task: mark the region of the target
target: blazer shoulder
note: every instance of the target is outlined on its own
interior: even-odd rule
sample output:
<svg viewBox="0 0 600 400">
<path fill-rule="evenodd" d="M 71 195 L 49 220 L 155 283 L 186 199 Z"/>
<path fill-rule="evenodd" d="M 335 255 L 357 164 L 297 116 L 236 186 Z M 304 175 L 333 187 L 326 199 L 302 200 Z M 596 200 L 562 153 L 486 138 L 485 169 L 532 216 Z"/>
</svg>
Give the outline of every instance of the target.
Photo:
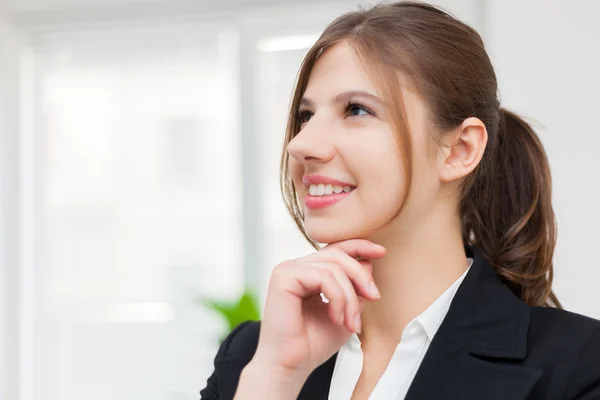
<svg viewBox="0 0 600 400">
<path fill-rule="evenodd" d="M 594 334 L 600 334 L 600 321 L 587 316 L 564 310 L 550 307 L 532 307 L 530 316 L 529 327 L 529 344 L 535 347 L 552 345 L 557 356 L 561 353 L 567 353 L 571 356 L 582 351 Z"/>
<path fill-rule="evenodd" d="M 221 351 L 220 358 L 236 358 L 249 359 L 253 357 L 258 345 L 258 342 L 260 330 L 260 321 L 247 321 L 237 326 L 228 336 L 223 343 Z"/>
<path fill-rule="evenodd" d="M 241 372 L 244 367 L 254 355 L 258 342 L 260 323 L 255 321 L 248 321 L 240 324 L 230 332 L 220 346 L 214 360 L 214 371 L 208 379 L 205 387 L 200 392 L 201 399 L 211 400 L 226 399 L 232 399 L 235 393 Z"/>
<path fill-rule="evenodd" d="M 564 399 L 600 399 L 600 321 L 580 314 L 548 307 L 533 307 L 531 310 L 529 330 L 530 357 L 536 360 L 547 367 L 551 365 L 556 375 L 560 369 L 564 373 L 565 385 Z"/>
<path fill-rule="evenodd" d="M 546 336 L 552 334 L 572 340 L 575 339 L 586 340 L 595 332 L 600 331 L 600 321 L 590 317 L 565 310 L 548 307 L 532 307 L 530 319 L 530 330 L 534 334 L 538 333 Z"/>
</svg>

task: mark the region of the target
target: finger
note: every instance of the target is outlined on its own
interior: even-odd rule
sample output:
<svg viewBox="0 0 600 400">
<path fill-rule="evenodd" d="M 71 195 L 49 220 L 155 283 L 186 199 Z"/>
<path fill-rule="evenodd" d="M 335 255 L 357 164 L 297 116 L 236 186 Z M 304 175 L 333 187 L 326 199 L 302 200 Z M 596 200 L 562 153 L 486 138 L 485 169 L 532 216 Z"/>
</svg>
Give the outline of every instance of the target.
<svg viewBox="0 0 600 400">
<path fill-rule="evenodd" d="M 344 325 L 345 317 L 347 306 L 347 297 L 345 291 L 340 285 L 334 274 L 325 273 L 321 280 L 321 289 L 324 296 L 329 300 L 328 309 L 329 316 L 332 322 L 337 325 Z"/>
<path fill-rule="evenodd" d="M 373 280 L 374 285 L 377 290 L 378 299 L 381 299 L 381 295 L 377 286 L 373 278 L 373 266 L 371 260 L 362 259 L 361 260 L 357 260 L 359 263 L 365 270 Z M 366 302 L 366 299 L 362 297 L 358 297 L 362 302 Z M 371 288 L 370 291 L 372 290 Z M 361 310 L 362 312 L 362 307 Z"/>
<path fill-rule="evenodd" d="M 357 260 L 364 269 L 366 270 L 368 274 L 372 276 L 373 268 L 372 264 L 370 260 L 362 259 L 358 259 L 360 260 Z"/>
<path fill-rule="evenodd" d="M 361 296 L 358 296 L 358 297 L 360 312 L 362 312 L 367 301 L 366 299 Z"/>
<path fill-rule="evenodd" d="M 335 263 L 328 263 L 326 264 L 319 264 L 319 267 L 329 269 L 333 274 L 339 285 L 343 289 L 346 299 L 345 316 L 344 323 L 347 329 L 352 332 L 360 333 L 360 316 L 359 316 L 361 309 L 357 294 L 354 286 L 348 276 L 344 268 Z"/>
<path fill-rule="evenodd" d="M 380 295 L 376 285 L 371 274 L 363 265 L 366 263 L 371 263 L 367 261 L 362 264 L 339 249 L 333 249 L 326 253 L 322 253 L 325 255 L 339 266 L 342 267 L 356 289 L 356 292 L 366 298 L 372 300 L 376 300 L 380 299 Z"/>
<path fill-rule="evenodd" d="M 351 257 L 355 258 L 376 259 L 383 257 L 387 250 L 382 246 L 364 239 L 352 239 L 343 241 L 330 243 L 321 250 L 335 248 L 340 249 Z"/>
<path fill-rule="evenodd" d="M 344 323 L 344 317 L 347 299 L 345 291 L 340 285 L 333 272 L 329 269 L 312 265 L 303 265 L 299 267 L 295 266 L 282 269 L 278 274 L 276 285 L 300 298 L 304 298 L 321 293 L 329 300 L 328 309 L 330 318 L 334 324 L 341 325 Z"/>
<path fill-rule="evenodd" d="M 350 277 L 350 279 L 355 288 L 357 293 L 370 300 L 378 300 L 380 297 L 377 287 L 373 281 L 372 272 L 372 264 L 370 260 L 364 259 L 357 260 L 346 253 L 341 249 L 334 246 L 323 249 L 308 256 L 313 263 L 327 265 L 332 262 L 341 265 Z"/>
</svg>

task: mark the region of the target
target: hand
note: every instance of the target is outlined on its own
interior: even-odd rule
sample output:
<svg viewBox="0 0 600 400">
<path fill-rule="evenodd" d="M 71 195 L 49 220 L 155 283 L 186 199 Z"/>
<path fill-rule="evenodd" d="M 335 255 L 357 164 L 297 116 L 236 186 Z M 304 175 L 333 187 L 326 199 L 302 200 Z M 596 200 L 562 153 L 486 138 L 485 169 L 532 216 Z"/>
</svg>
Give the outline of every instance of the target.
<svg viewBox="0 0 600 400">
<path fill-rule="evenodd" d="M 294 374 L 305 379 L 311 371 L 331 357 L 347 340 L 353 332 L 360 332 L 361 327 L 360 314 L 365 300 L 375 301 L 381 298 L 373 280 L 371 260 L 383 257 L 386 251 L 383 247 L 363 239 L 354 239 L 331 244 L 316 252 L 294 260 L 284 262 L 276 266 L 272 273 L 268 290 L 258 346 L 253 362 L 258 363 L 272 371 L 286 371 L 287 375 Z M 328 303 L 323 302 L 320 292 L 328 299 Z"/>
</svg>

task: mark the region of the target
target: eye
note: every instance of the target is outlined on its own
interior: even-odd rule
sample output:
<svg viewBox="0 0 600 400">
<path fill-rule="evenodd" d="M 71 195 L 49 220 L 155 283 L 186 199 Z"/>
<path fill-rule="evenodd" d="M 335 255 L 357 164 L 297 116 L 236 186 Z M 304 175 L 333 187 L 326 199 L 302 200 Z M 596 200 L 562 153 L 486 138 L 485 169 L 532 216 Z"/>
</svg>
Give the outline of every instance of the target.
<svg viewBox="0 0 600 400">
<path fill-rule="evenodd" d="M 374 113 L 367 108 L 359 104 L 353 103 L 349 103 L 346 108 L 346 115 L 351 117 L 352 116 L 357 116 L 374 115 Z"/>
<path fill-rule="evenodd" d="M 311 111 L 305 110 L 298 110 L 297 113 L 297 119 L 298 121 L 301 125 L 306 123 L 309 121 L 313 114 Z"/>
</svg>

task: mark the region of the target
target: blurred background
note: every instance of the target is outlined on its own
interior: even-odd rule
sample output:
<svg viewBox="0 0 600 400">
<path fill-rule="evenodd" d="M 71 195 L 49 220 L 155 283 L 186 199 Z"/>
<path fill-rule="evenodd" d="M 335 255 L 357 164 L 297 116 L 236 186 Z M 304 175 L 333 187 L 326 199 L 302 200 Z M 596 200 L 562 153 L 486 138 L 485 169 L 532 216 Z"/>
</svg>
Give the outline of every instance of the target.
<svg viewBox="0 0 600 400">
<path fill-rule="evenodd" d="M 343 12 L 374 3 L 366 1 L 253 0 L 0 0 L 0 400 L 192 400 L 206 382 L 219 341 L 228 328 L 227 320 L 200 299 L 235 302 L 246 288 L 252 288 L 261 307 L 271 268 L 279 262 L 311 251 L 286 213 L 278 191 L 279 158 L 290 94 L 302 56 L 328 23 Z M 600 2 L 592 0 L 435 0 L 481 32 L 499 76 L 503 105 L 531 118 L 547 149 L 553 171 L 555 208 L 560 229 L 556 259 L 556 291 L 567 309 L 600 318 L 600 264 L 596 252 L 600 245 L 599 132 L 596 116 L 600 106 L 600 26 L 597 22 Z"/>
</svg>

